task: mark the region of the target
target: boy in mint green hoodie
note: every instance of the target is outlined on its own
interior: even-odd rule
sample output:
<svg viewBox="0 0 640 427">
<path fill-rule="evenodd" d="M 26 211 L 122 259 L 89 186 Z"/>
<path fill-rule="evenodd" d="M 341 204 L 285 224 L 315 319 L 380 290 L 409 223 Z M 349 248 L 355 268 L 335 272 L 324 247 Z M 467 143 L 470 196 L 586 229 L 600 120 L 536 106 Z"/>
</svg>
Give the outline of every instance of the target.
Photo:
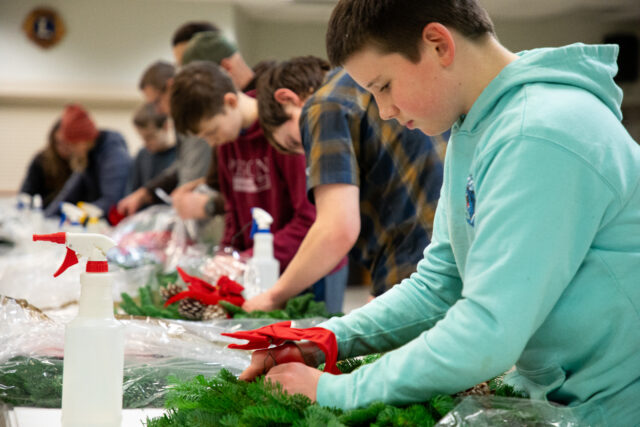
<svg viewBox="0 0 640 427">
<path fill-rule="evenodd" d="M 342 318 L 334 318 L 320 325 L 336 334 L 339 359 L 374 352 L 387 352 L 381 359 L 348 375 L 330 375 L 300 363 L 278 364 L 266 375 L 292 392 L 300 392 L 326 406 L 353 408 L 379 401 L 397 404 L 425 401 L 436 393 L 455 393 L 516 367 L 506 380 L 532 397 L 568 405 L 583 422 L 593 425 L 635 425 L 640 418 L 640 148 L 620 124 L 622 91 L 613 83 L 618 47 L 577 45 L 512 54 L 497 41 L 490 18 L 475 0 L 410 1 L 406 0 L 341 0 L 333 11 L 327 35 L 328 56 L 375 96 L 382 116 L 434 136 L 453 128 L 446 155 L 442 193 L 436 214 L 433 238 L 413 276 L 372 302 Z M 255 352 L 251 366 L 240 377 L 251 380 L 290 346 Z M 314 345 L 301 346 L 304 363 L 314 365 Z"/>
</svg>

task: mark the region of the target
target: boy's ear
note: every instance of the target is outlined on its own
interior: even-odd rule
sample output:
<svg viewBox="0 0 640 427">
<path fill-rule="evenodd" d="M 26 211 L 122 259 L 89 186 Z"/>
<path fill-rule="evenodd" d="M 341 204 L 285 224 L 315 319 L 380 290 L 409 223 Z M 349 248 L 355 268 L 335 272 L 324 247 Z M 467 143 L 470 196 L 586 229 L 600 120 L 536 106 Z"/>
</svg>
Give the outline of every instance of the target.
<svg viewBox="0 0 640 427">
<path fill-rule="evenodd" d="M 230 92 L 226 92 L 223 98 L 223 99 L 225 107 L 234 108 L 236 108 L 238 104 L 238 98 L 237 94 Z"/>
<path fill-rule="evenodd" d="M 231 62 L 230 57 L 228 58 L 223 58 L 220 63 L 220 67 L 221 67 L 228 73 L 232 72 L 231 71 L 232 66 Z"/>
<path fill-rule="evenodd" d="M 301 107 L 304 103 L 296 93 L 290 89 L 286 88 L 278 88 L 274 93 L 274 99 L 279 103 L 283 105 L 292 104 L 297 107 Z"/>
<path fill-rule="evenodd" d="M 424 27 L 422 34 L 422 42 L 429 48 L 433 49 L 443 66 L 448 66 L 453 62 L 455 55 L 455 43 L 452 33 L 443 25 L 439 23 L 430 23 Z"/>
</svg>

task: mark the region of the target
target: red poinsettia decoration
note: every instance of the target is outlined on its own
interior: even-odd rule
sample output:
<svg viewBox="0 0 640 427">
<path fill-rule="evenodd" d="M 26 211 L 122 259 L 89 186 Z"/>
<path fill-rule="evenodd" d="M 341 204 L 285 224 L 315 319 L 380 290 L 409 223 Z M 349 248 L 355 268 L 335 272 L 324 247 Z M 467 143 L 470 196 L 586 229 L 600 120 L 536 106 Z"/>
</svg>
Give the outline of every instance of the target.
<svg viewBox="0 0 640 427">
<path fill-rule="evenodd" d="M 173 296 L 165 302 L 165 307 L 173 303 L 186 298 L 191 298 L 207 305 L 216 305 L 221 299 L 237 306 L 241 306 L 245 301 L 241 294 L 244 289 L 241 285 L 226 276 L 220 277 L 215 286 L 197 277 L 189 275 L 178 266 L 177 270 L 179 274 L 188 285 L 188 289 Z"/>
</svg>

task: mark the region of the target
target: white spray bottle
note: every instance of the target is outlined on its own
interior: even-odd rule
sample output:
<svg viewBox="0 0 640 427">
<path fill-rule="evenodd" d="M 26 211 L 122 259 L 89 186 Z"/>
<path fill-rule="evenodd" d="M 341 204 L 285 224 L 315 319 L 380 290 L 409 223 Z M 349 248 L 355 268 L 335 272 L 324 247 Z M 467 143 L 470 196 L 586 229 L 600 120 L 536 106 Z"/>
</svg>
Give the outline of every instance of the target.
<svg viewBox="0 0 640 427">
<path fill-rule="evenodd" d="M 42 198 L 39 194 L 35 194 L 32 198 L 31 217 L 31 222 L 33 226 L 34 231 L 41 232 L 44 227 L 44 223 L 43 202 Z"/>
<path fill-rule="evenodd" d="M 81 201 L 76 204 L 83 211 L 84 211 L 88 218 L 85 227 L 87 232 L 92 233 L 103 233 L 108 231 L 108 225 L 106 221 L 102 218 L 104 214 L 103 210 L 99 207 L 93 204 Z"/>
<path fill-rule="evenodd" d="M 42 214 L 43 207 L 43 203 L 42 196 L 39 194 L 35 194 L 32 198 L 32 207 L 31 205 L 32 210 L 38 212 Z"/>
<path fill-rule="evenodd" d="M 68 268 L 78 262 L 77 254 L 88 258 L 86 272 L 80 275 L 81 291 L 78 316 L 66 325 L 65 332 L 63 376 L 62 419 L 63 427 L 81 427 L 121 427 L 124 350 L 124 327 L 114 318 L 113 309 L 112 284 L 112 274 L 108 272 L 108 266 L 105 253 L 116 244 L 109 238 L 103 235 L 86 233 L 81 234 L 60 232 L 51 234 L 33 236 L 33 241 L 48 241 L 65 245 L 67 249 L 65 260 L 53 277 L 58 276 Z"/>
<path fill-rule="evenodd" d="M 23 210 L 30 207 L 32 202 L 32 199 L 30 194 L 24 193 L 19 193 L 16 198 L 16 208 L 19 210 Z"/>
<path fill-rule="evenodd" d="M 75 232 L 81 232 L 85 231 L 84 227 L 83 225 L 88 215 L 80 208 L 74 204 L 67 202 L 62 202 L 60 210 L 61 210 L 61 214 L 59 226 L 64 230 Z"/>
<path fill-rule="evenodd" d="M 252 283 L 255 284 L 256 292 L 261 293 L 271 288 L 279 278 L 280 265 L 278 260 L 274 258 L 273 241 L 273 236 L 270 231 L 270 227 L 273 221 L 271 215 L 261 208 L 252 207 L 253 226 L 251 231 L 251 235 L 253 239 L 253 256 L 248 262 L 248 269 L 245 271 L 244 284 L 250 287 Z M 254 295 L 246 295 L 250 297 Z"/>
</svg>

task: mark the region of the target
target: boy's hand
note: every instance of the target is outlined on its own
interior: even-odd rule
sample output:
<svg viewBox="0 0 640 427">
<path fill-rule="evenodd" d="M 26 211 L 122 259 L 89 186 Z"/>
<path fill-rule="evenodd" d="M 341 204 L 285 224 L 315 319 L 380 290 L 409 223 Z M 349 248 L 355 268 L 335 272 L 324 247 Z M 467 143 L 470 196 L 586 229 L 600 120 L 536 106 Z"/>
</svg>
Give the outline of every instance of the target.
<svg viewBox="0 0 640 427">
<path fill-rule="evenodd" d="M 317 385 L 322 372 L 317 369 L 308 366 L 302 363 L 295 362 L 293 363 L 287 363 L 275 366 L 270 370 L 266 376 L 267 381 L 280 383 L 285 391 L 291 394 L 302 394 L 310 398 L 314 403 L 316 400 L 316 395 Z"/>
<path fill-rule="evenodd" d="M 293 362 L 298 362 L 303 363 L 304 359 L 301 351 L 295 344 L 285 344 L 281 346 L 269 349 L 257 350 L 252 353 L 251 363 L 249 367 L 242 372 L 238 379 L 245 381 L 252 381 L 258 376 L 266 374 L 272 368 L 278 364 Z"/>
<path fill-rule="evenodd" d="M 138 211 L 143 205 L 152 201 L 151 196 L 146 188 L 142 187 L 137 190 L 129 195 L 118 202 L 117 207 L 117 211 L 121 214 L 127 216 L 132 214 Z"/>
<path fill-rule="evenodd" d="M 242 381 L 253 381 L 256 377 L 266 374 L 268 379 L 281 383 L 289 392 L 305 394 L 315 401 L 315 389 L 321 372 L 314 368 L 324 361 L 324 355 L 317 345 L 308 341 L 290 343 L 264 350 L 257 350 L 253 352 L 250 366 L 238 377 Z M 313 384 L 308 387 L 303 387 L 295 377 L 298 373 Z"/>
<path fill-rule="evenodd" d="M 183 219 L 201 219 L 206 217 L 205 206 L 209 198 L 209 196 L 205 194 L 192 192 L 184 192 L 175 190 L 172 194 L 173 205 L 179 216 Z"/>
<path fill-rule="evenodd" d="M 197 187 L 201 184 L 205 183 L 205 179 L 203 178 L 200 178 L 193 180 L 182 185 L 174 189 L 171 194 L 172 198 L 179 194 L 182 194 L 192 192 Z"/>
<path fill-rule="evenodd" d="M 269 290 L 258 295 L 248 300 L 243 304 L 242 309 L 248 312 L 255 311 L 255 310 L 268 311 L 274 310 L 282 307 L 284 304 L 280 302 L 274 297 L 273 293 Z"/>
</svg>

